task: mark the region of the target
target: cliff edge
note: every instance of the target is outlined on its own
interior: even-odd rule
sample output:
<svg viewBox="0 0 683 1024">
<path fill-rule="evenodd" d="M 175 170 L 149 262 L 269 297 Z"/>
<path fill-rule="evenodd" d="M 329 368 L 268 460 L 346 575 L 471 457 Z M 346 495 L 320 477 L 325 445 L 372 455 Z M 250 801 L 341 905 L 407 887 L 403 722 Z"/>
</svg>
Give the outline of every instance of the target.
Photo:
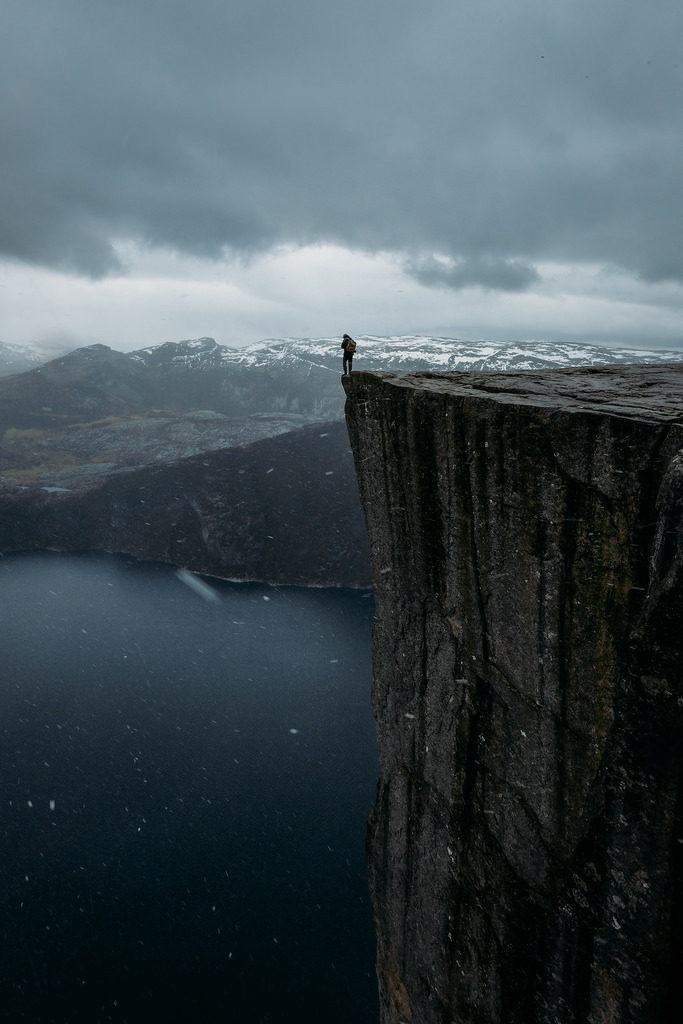
<svg viewBox="0 0 683 1024">
<path fill-rule="evenodd" d="M 683 835 L 681 639 L 683 632 L 683 367 L 672 364 L 494 374 L 356 373 L 344 378 L 346 415 L 369 537 L 376 598 L 373 700 L 379 735 L 380 779 L 368 836 L 368 860 L 378 942 L 378 971 L 383 1024 L 623 1024 L 674 1024 L 683 1007 Z"/>
</svg>

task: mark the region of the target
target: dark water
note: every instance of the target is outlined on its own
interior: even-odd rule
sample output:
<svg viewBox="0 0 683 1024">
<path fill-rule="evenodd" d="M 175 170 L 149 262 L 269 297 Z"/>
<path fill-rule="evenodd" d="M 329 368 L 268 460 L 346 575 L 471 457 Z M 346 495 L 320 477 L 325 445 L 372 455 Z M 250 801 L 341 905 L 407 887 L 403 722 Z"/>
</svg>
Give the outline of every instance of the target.
<svg viewBox="0 0 683 1024">
<path fill-rule="evenodd" d="M 0 935 L 0 1015 L 5 1022 L 270 1022 L 303 1024 L 377 1020 L 374 945 L 364 863 L 364 832 L 376 780 L 375 730 L 370 707 L 372 600 L 367 595 L 213 583 L 221 601 L 208 601 L 181 582 L 169 567 L 140 566 L 112 557 L 43 555 L 0 558 Z"/>
</svg>

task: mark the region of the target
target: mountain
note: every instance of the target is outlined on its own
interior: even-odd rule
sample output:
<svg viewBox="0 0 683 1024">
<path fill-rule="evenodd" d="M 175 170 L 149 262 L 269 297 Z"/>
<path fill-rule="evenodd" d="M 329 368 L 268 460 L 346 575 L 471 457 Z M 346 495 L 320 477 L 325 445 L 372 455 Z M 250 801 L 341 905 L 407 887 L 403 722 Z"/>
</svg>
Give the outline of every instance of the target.
<svg viewBox="0 0 683 1024">
<path fill-rule="evenodd" d="M 486 372 L 578 366 L 596 366 L 683 361 L 683 351 L 663 351 L 616 348 L 580 343 L 554 343 L 542 341 L 471 341 L 442 337 L 412 335 L 408 336 L 363 336 L 357 338 L 358 347 L 353 366 L 358 370 L 431 371 L 479 371 Z M 277 339 L 265 341 L 238 351 L 240 362 L 255 367 L 266 365 L 286 365 L 300 359 L 315 365 L 341 370 L 340 340 L 336 338 L 316 339 Z"/>
<path fill-rule="evenodd" d="M 13 427 L 20 429 L 51 429 L 116 416 L 139 415 L 162 409 L 176 414 L 197 409 L 209 409 L 231 418 L 265 414 L 289 413 L 317 421 L 342 418 L 344 400 L 338 373 L 300 357 L 255 359 L 252 353 L 221 347 L 211 338 L 167 344 L 126 354 L 102 345 L 83 347 L 28 372 L 0 379 L 0 431 Z"/>
<path fill-rule="evenodd" d="M 291 413 L 315 422 L 343 418 L 344 395 L 340 386 L 341 354 L 339 339 L 273 339 L 240 349 L 222 346 L 210 338 L 199 338 L 122 353 L 100 344 L 82 348 L 23 373 L 0 380 L 0 428 L 46 429 L 113 416 L 139 415 L 156 408 L 179 413 L 203 408 L 230 417 Z M 382 337 L 360 336 L 354 366 L 356 370 L 439 371 L 492 371 L 681 361 L 683 353 L 604 348 L 600 346 L 538 342 L 473 342 L 426 336 Z"/>
<path fill-rule="evenodd" d="M 368 585 L 369 572 L 360 510 L 343 421 L 345 394 L 340 384 L 341 354 L 339 339 L 274 339 L 240 349 L 221 346 L 208 337 L 122 352 L 100 345 L 84 347 L 26 371 L 0 379 L 0 552 L 53 546 L 60 550 L 104 548 L 145 558 L 168 560 L 189 569 L 232 578 L 334 585 Z M 409 371 L 522 369 L 683 360 L 683 353 L 613 350 L 590 346 L 506 342 L 486 343 L 417 336 L 388 338 L 361 336 L 353 368 Z M 286 489 L 255 486 L 246 494 L 243 461 L 250 462 L 249 478 L 258 481 L 284 460 L 288 468 Z M 179 503 L 197 523 L 196 543 L 174 545 Z M 262 541 L 276 533 L 262 525 L 260 506 L 266 519 L 287 523 L 293 543 L 277 548 Z M 309 473 L 318 463 L 318 437 L 324 437 L 329 468 Z"/>
<path fill-rule="evenodd" d="M 110 550 L 143 559 L 167 561 L 190 570 L 233 579 L 320 586 L 368 586 L 369 564 L 362 517 L 344 423 L 341 419 L 344 398 L 337 372 L 297 360 L 265 360 L 256 368 L 238 352 L 220 347 L 211 339 L 198 339 L 123 354 L 100 344 L 80 349 L 27 372 L 0 380 L 0 552 L 50 548 L 58 550 Z"/>
<path fill-rule="evenodd" d="M 44 358 L 33 350 L 19 346 L 0 342 L 0 378 L 13 374 L 22 373 L 44 362 Z"/>
</svg>

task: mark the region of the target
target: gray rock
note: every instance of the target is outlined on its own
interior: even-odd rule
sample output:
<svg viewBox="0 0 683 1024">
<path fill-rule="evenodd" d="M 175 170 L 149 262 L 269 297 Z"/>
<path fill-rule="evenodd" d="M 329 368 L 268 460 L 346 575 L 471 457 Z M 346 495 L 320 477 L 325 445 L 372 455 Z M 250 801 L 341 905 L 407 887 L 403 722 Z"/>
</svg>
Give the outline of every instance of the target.
<svg viewBox="0 0 683 1024">
<path fill-rule="evenodd" d="M 377 801 L 369 826 L 368 861 L 378 940 L 378 968 L 383 1024 L 580 1024 L 674 1024 L 683 1006 L 683 888 L 681 635 L 683 631 L 683 367 L 642 366 L 504 374 L 434 374 L 356 373 L 345 379 L 347 420 L 368 530 L 376 600 L 373 700 L 379 735 L 380 774 Z"/>
</svg>

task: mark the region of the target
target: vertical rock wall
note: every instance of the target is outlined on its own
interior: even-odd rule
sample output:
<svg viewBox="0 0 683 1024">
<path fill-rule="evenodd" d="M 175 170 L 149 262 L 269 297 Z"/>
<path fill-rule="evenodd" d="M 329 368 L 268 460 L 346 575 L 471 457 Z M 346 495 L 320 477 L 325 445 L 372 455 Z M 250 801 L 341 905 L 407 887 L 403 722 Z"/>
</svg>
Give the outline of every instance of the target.
<svg viewBox="0 0 683 1024">
<path fill-rule="evenodd" d="M 683 840 L 681 793 L 683 582 L 683 374 L 680 368 L 640 366 L 513 375 L 356 373 L 345 379 L 348 425 L 370 540 L 377 613 L 374 637 L 374 707 L 379 733 L 380 779 L 368 837 L 368 861 L 377 932 L 382 1024 L 570 1024 L 574 1022 L 672 1024 L 683 1014 Z"/>
</svg>

